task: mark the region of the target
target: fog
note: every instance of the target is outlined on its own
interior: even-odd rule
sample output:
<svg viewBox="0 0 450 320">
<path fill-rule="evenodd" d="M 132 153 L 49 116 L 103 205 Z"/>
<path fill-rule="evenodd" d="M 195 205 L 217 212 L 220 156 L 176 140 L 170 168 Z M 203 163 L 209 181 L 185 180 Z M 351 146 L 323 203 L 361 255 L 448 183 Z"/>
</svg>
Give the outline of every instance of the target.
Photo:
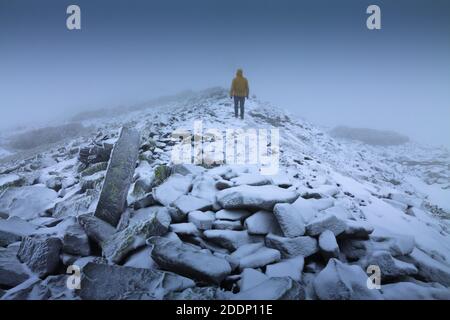
<svg viewBox="0 0 450 320">
<path fill-rule="evenodd" d="M 251 94 L 315 123 L 327 126 L 344 125 L 397 131 L 421 142 L 450 147 L 450 42 L 450 1 L 376 1 L 382 11 L 382 29 L 371 31 L 366 28 L 366 8 L 372 2 L 357 0 L 330 1 L 271 1 L 203 0 L 103 1 L 14 1 L 0 0 L 0 129 L 62 119 L 81 111 L 139 103 L 163 95 L 174 94 L 186 89 L 199 90 L 215 86 L 229 87 L 236 68 L 241 67 L 249 81 Z M 70 31 L 66 28 L 66 7 L 74 2 L 81 7 L 82 30 Z"/>
</svg>

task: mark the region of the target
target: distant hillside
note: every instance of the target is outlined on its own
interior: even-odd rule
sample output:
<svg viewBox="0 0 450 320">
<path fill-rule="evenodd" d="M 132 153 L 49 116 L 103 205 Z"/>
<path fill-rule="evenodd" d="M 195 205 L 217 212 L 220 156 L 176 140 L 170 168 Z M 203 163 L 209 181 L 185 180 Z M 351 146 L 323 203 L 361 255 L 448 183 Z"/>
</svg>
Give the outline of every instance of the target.
<svg viewBox="0 0 450 320">
<path fill-rule="evenodd" d="M 395 145 L 400 145 L 409 142 L 409 137 L 400 134 L 392 131 L 386 131 L 364 128 L 354 128 L 343 126 L 339 126 L 331 130 L 330 134 L 336 138 L 340 138 L 360 141 L 370 145 L 386 146 Z"/>
</svg>

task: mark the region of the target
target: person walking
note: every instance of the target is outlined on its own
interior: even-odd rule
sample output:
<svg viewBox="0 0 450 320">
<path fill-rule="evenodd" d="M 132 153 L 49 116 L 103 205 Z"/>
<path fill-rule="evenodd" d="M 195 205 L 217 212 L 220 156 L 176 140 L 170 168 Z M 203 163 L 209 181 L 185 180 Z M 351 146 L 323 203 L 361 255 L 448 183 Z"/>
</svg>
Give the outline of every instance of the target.
<svg viewBox="0 0 450 320">
<path fill-rule="evenodd" d="M 230 98 L 234 98 L 235 117 L 238 118 L 238 109 L 240 109 L 240 115 L 241 119 L 244 119 L 244 105 L 245 99 L 248 99 L 249 95 L 249 87 L 247 79 L 243 75 L 242 69 L 238 69 L 236 73 L 236 77 L 233 79 L 230 91 Z"/>
</svg>

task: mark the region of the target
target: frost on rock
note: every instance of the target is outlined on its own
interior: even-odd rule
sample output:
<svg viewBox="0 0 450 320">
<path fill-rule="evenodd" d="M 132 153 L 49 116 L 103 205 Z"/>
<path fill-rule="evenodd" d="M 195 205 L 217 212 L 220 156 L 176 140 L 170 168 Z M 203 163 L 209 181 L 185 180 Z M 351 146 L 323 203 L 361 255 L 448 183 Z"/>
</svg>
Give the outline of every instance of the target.
<svg viewBox="0 0 450 320">
<path fill-rule="evenodd" d="M 338 258 L 339 254 L 339 247 L 336 240 L 334 233 L 329 230 L 325 230 L 319 237 L 319 247 L 323 256 L 327 259 L 332 258 Z"/>
<path fill-rule="evenodd" d="M 240 259 L 239 264 L 239 268 L 242 270 L 246 268 L 255 268 L 262 267 L 268 264 L 279 261 L 281 256 L 279 251 L 274 249 L 265 247 L 262 247 L 254 252 Z"/>
<path fill-rule="evenodd" d="M 217 192 L 217 201 L 224 209 L 243 209 L 248 208 L 268 210 L 271 211 L 276 203 L 292 203 L 298 198 L 298 194 L 294 191 L 283 189 L 279 187 L 271 185 L 261 186 L 253 186 L 241 185 L 243 186 L 234 187 Z"/>
<path fill-rule="evenodd" d="M 220 283 L 227 275 L 231 273 L 231 268 L 229 264 L 226 260 L 210 254 L 202 252 L 184 244 L 158 237 L 152 237 L 149 242 L 154 245 L 152 252 L 152 257 L 157 264 L 162 268 L 185 276 L 209 283 Z"/>
<path fill-rule="evenodd" d="M 57 197 L 57 192 L 41 185 L 32 185 L 34 186 L 29 186 L 9 188 L 0 194 L 0 211 L 7 213 L 11 217 L 16 216 L 26 220 L 38 217 L 41 214 L 45 213 L 45 211 L 52 208 Z"/>
<path fill-rule="evenodd" d="M 0 219 L 0 247 L 4 247 L 10 244 L 21 240 L 25 236 L 32 234 L 37 228 L 37 226 L 33 224 L 21 219 L 17 217 L 12 217 L 6 220 Z"/>
<path fill-rule="evenodd" d="M 269 277 L 289 277 L 296 281 L 301 281 L 304 264 L 304 256 L 298 256 L 293 258 L 283 260 L 277 263 L 266 265 L 266 275 Z"/>
<path fill-rule="evenodd" d="M 265 210 L 260 210 L 249 217 L 245 220 L 244 225 L 247 230 L 249 234 L 260 235 L 265 235 L 269 233 L 281 234 L 281 230 L 275 217 L 272 212 L 264 211 Z"/>
<path fill-rule="evenodd" d="M 204 236 L 209 240 L 227 249 L 231 250 L 235 250 L 241 246 L 245 244 L 263 241 L 261 237 L 249 235 L 247 231 L 243 230 L 244 231 L 224 230 L 204 230 Z"/>
<path fill-rule="evenodd" d="M 230 209 L 231 210 L 225 209 L 221 209 L 223 210 L 219 210 L 216 214 L 215 213 L 216 219 L 227 220 L 235 221 L 242 220 L 246 218 L 251 215 L 251 212 L 241 209 L 234 209 L 236 210 Z"/>
<path fill-rule="evenodd" d="M 281 252 L 282 256 L 286 258 L 294 257 L 300 255 L 307 257 L 317 252 L 318 248 L 317 239 L 307 236 L 303 236 L 292 238 L 283 237 L 272 234 L 268 234 L 265 239 L 266 246 L 272 248 L 276 249 Z"/>
<path fill-rule="evenodd" d="M 372 290 L 367 287 L 367 283 L 368 275 L 358 266 L 345 264 L 336 259 L 330 259 L 327 265 L 317 276 L 314 280 L 314 289 L 317 297 L 322 300 L 348 300 L 352 299 L 359 300 L 365 300 L 382 299 L 382 295 L 376 290 Z"/>
<path fill-rule="evenodd" d="M 188 221 L 194 224 L 198 229 L 202 230 L 206 230 L 211 229 L 213 224 L 215 220 L 215 217 L 214 212 L 210 211 L 205 212 L 199 211 L 193 211 L 189 213 L 188 217 Z"/>
<path fill-rule="evenodd" d="M 294 205 L 288 204 L 276 204 L 274 208 L 274 215 L 276 218 L 282 231 L 283 231 L 284 236 L 289 237 L 294 237 L 301 236 L 305 234 L 305 224 L 300 212 Z"/>
<path fill-rule="evenodd" d="M 297 282 L 288 277 L 274 277 L 267 280 L 245 291 L 238 293 L 231 297 L 232 300 L 303 300 L 305 297 L 305 292 L 302 286 Z"/>
<path fill-rule="evenodd" d="M 0 287 L 6 287 L 10 288 L 19 285 L 30 277 L 29 273 L 26 269 L 17 258 L 17 249 L 13 247 L 11 248 L 0 248 Z"/>
<path fill-rule="evenodd" d="M 212 203 L 207 200 L 189 195 L 183 195 L 173 202 L 173 206 L 183 214 L 184 216 L 193 211 L 204 211 L 210 209 Z"/>
<path fill-rule="evenodd" d="M 165 295 L 173 291 L 181 291 L 187 288 L 194 286 L 194 282 L 187 278 L 177 275 L 161 271 L 103 264 L 92 263 L 88 263 L 83 269 L 79 295 L 83 299 L 119 300 L 124 299 L 129 299 L 133 300 L 140 299 L 148 300 L 163 299 Z"/>
<path fill-rule="evenodd" d="M 155 188 L 153 192 L 155 199 L 160 203 L 165 206 L 169 206 L 176 200 L 181 196 L 187 194 L 191 186 L 192 176 L 185 176 L 178 174 L 173 174 L 165 181 L 159 186 Z"/>
<path fill-rule="evenodd" d="M 238 283 L 241 292 L 243 292 L 260 284 L 269 279 L 270 278 L 263 273 L 251 268 L 245 268 L 241 273 L 241 277 Z"/>
<path fill-rule="evenodd" d="M 344 221 L 332 214 L 327 214 L 317 218 L 310 222 L 306 227 L 306 233 L 311 236 L 316 236 L 320 234 L 326 230 L 332 231 L 335 236 L 339 235 L 346 230 L 346 225 L 345 221 Z"/>
</svg>

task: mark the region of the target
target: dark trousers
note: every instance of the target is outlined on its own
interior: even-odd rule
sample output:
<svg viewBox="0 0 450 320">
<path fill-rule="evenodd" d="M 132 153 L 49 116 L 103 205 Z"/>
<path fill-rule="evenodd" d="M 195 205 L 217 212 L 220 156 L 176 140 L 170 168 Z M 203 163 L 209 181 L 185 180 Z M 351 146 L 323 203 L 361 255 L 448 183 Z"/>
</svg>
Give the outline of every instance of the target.
<svg viewBox="0 0 450 320">
<path fill-rule="evenodd" d="M 234 96 L 234 102 L 235 116 L 237 119 L 238 115 L 238 109 L 240 109 L 240 115 L 241 119 L 244 119 L 244 107 L 245 97 Z"/>
</svg>

